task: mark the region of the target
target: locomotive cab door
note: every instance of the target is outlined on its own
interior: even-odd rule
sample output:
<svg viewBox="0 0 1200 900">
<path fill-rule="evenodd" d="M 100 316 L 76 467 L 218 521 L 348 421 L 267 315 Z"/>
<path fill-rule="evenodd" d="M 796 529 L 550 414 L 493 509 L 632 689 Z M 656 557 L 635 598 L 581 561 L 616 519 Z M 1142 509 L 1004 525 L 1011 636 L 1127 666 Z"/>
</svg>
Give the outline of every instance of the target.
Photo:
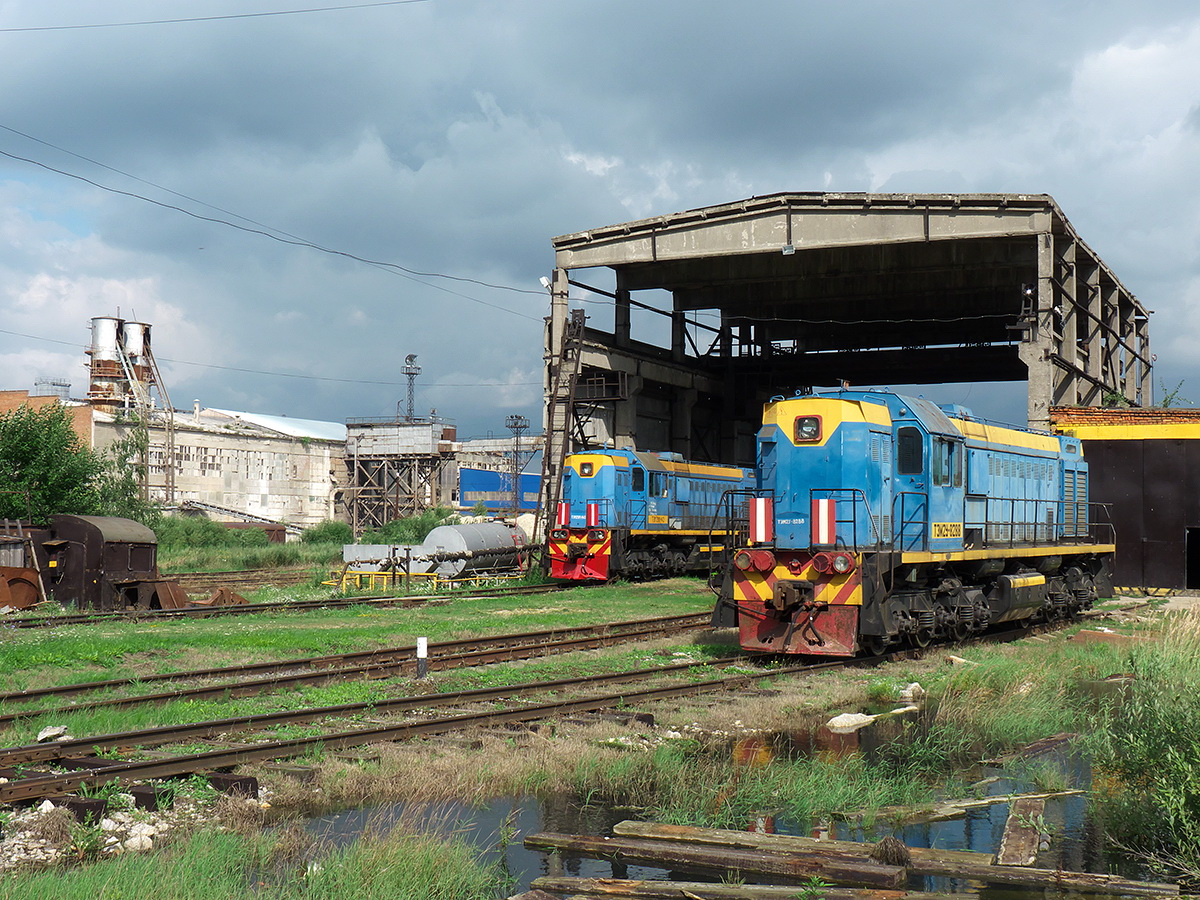
<svg viewBox="0 0 1200 900">
<path fill-rule="evenodd" d="M 895 429 L 895 467 L 894 490 L 892 497 L 892 518 L 897 550 L 924 550 L 929 518 L 929 493 L 927 435 L 917 425 L 905 424 Z"/>
<path fill-rule="evenodd" d="M 929 530 L 929 549 L 933 551 L 961 550 L 963 545 L 964 497 L 963 479 L 965 446 L 962 440 L 943 435 L 930 435 L 929 494 L 930 523 Z"/>
<path fill-rule="evenodd" d="M 629 526 L 633 529 L 644 529 L 647 524 L 647 497 L 648 481 L 646 469 L 634 462 L 631 466 L 631 473 L 629 511 Z"/>
</svg>

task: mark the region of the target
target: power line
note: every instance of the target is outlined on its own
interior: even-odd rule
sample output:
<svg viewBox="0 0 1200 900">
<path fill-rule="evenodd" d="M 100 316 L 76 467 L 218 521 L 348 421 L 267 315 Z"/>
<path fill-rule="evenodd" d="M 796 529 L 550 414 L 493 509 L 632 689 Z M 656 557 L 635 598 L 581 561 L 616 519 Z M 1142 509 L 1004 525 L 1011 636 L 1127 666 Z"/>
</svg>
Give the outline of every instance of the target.
<svg viewBox="0 0 1200 900">
<path fill-rule="evenodd" d="M 0 156 L 29 164 L 82 182 L 111 193 L 140 200 L 162 208 L 175 211 L 199 220 L 222 225 L 247 233 L 259 235 L 283 244 L 305 247 L 374 266 L 431 288 L 533 321 L 542 321 L 536 317 L 434 284 L 422 281 L 416 276 L 441 278 L 524 294 L 541 295 L 541 291 L 491 283 L 465 277 L 433 272 L 422 272 L 394 263 L 366 258 L 349 252 L 326 247 L 299 237 L 281 236 L 266 229 L 271 227 L 251 228 L 228 220 L 202 214 L 136 193 L 105 185 L 81 175 L 69 172 L 39 161 L 0 150 Z"/>
<path fill-rule="evenodd" d="M 367 385 L 404 386 L 404 382 L 350 379 L 311 375 L 307 374 L 279 372 L 196 362 L 166 357 L 158 357 L 162 362 L 247 374 L 263 375 L 273 377 L 304 379 L 324 382 Z M 517 382 L 435 383 L 427 384 L 425 387 L 511 387 L 541 385 L 537 382 Z M 0 333 L 27 339 L 75 347 L 80 347 L 77 342 L 67 341 L 22 333 L 0 328 Z"/>
<path fill-rule="evenodd" d="M 34 32 L 129 27 L 256 18 L 274 17 L 405 5 L 431 2 L 431 0 L 378 0 L 373 2 L 333 6 L 232 14 L 167 19 L 47 26 L 36 26 L 0 28 L 0 33 Z"/>
</svg>

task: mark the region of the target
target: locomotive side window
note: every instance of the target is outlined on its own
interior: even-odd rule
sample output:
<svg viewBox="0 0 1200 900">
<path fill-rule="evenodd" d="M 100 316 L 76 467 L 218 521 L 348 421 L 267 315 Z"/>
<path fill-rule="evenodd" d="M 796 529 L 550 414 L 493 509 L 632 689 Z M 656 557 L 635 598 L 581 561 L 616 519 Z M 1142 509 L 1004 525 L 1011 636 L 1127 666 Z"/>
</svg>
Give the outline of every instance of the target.
<svg viewBox="0 0 1200 900">
<path fill-rule="evenodd" d="M 632 491 L 640 493 L 645 491 L 645 470 L 640 468 L 635 467 L 632 471 Z"/>
<path fill-rule="evenodd" d="M 804 416 L 795 418 L 794 429 L 794 438 L 796 443 L 807 443 L 821 441 L 821 418 L 817 416 Z"/>
<path fill-rule="evenodd" d="M 650 481 L 650 496 L 663 497 L 668 496 L 668 480 L 666 474 L 653 472 L 652 471 Z"/>
<path fill-rule="evenodd" d="M 901 474 L 922 474 L 924 467 L 922 434 L 916 427 L 903 427 L 897 430 L 897 471 Z"/>
<path fill-rule="evenodd" d="M 592 477 L 594 473 L 594 469 L 593 464 L 589 462 L 585 462 L 580 465 L 580 475 L 583 477 Z"/>
<path fill-rule="evenodd" d="M 962 487 L 962 466 L 961 453 L 956 443 L 940 438 L 934 440 L 932 466 L 933 470 L 932 475 L 934 484 L 943 486 L 952 484 L 956 487 Z"/>
</svg>

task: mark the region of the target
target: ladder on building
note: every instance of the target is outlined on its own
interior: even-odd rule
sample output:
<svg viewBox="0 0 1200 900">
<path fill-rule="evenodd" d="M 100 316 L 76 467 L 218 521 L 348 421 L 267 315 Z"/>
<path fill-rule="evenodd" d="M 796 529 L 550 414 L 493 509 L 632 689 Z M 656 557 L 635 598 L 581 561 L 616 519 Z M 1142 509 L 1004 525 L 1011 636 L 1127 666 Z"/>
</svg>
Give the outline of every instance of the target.
<svg viewBox="0 0 1200 900">
<path fill-rule="evenodd" d="M 582 309 L 573 309 L 570 313 L 557 359 L 553 361 L 551 385 L 547 402 L 547 425 L 543 454 L 541 486 L 534 530 L 535 534 L 546 532 L 562 495 L 562 474 L 566 456 L 573 439 L 575 390 L 581 366 L 584 325 L 586 317 Z"/>
</svg>

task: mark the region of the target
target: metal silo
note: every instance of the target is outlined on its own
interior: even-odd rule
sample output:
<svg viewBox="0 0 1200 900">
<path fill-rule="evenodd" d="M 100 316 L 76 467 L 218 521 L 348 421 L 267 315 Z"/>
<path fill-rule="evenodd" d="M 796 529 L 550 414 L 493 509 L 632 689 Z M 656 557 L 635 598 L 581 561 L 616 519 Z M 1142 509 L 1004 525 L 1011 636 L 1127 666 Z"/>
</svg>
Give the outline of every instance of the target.
<svg viewBox="0 0 1200 900">
<path fill-rule="evenodd" d="M 94 317 L 91 321 L 92 342 L 87 354 L 91 356 L 88 399 L 94 407 L 111 412 L 123 407 L 128 393 L 128 386 L 121 361 L 121 337 L 123 320 L 115 317 Z"/>
</svg>

